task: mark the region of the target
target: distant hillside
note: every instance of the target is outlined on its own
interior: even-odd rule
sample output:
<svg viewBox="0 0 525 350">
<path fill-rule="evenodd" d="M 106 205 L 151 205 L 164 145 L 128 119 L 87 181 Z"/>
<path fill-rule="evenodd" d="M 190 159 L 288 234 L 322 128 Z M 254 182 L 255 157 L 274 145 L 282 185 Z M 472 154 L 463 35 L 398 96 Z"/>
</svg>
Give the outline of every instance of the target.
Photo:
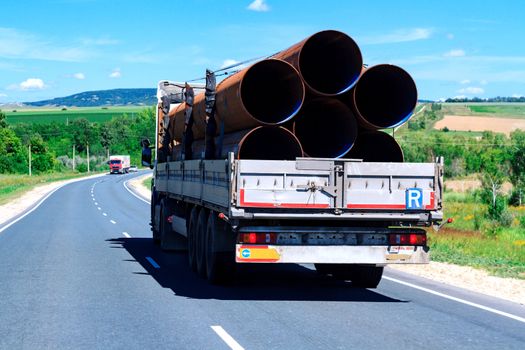
<svg viewBox="0 0 525 350">
<path fill-rule="evenodd" d="M 79 107 L 88 107 L 124 105 L 153 105 L 157 102 L 156 95 L 156 89 L 152 88 L 135 88 L 133 89 L 118 89 L 94 91 L 83 92 L 69 96 L 34 102 L 24 102 L 25 105 L 40 107 L 41 106 L 66 106 L 70 107 L 74 106 Z"/>
</svg>

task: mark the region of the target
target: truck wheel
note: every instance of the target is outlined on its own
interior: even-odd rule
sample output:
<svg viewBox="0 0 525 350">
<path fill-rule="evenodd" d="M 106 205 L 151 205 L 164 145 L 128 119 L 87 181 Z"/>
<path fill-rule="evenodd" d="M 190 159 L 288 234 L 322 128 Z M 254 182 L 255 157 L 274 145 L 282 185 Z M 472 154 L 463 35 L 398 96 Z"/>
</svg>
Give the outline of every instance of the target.
<svg viewBox="0 0 525 350">
<path fill-rule="evenodd" d="M 150 226 L 151 225 L 153 243 L 157 245 L 160 244 L 160 235 L 158 230 L 155 225 L 155 206 L 157 205 L 156 200 L 156 194 L 154 190 L 153 189 L 151 196 L 151 208 L 150 212 L 151 220 Z"/>
<path fill-rule="evenodd" d="M 160 228 L 159 230 L 160 238 L 160 243 L 162 250 L 166 250 L 168 246 L 167 245 L 169 237 L 172 233 L 171 227 L 167 220 L 170 214 L 170 209 L 168 203 L 165 199 L 161 201 L 160 216 L 160 220 L 159 224 Z"/>
<path fill-rule="evenodd" d="M 199 207 L 195 206 L 191 211 L 187 234 L 188 248 L 188 260 L 190 268 L 192 271 L 196 272 L 197 269 L 196 264 L 196 246 L 195 241 L 197 230 L 197 225 L 199 213 Z"/>
<path fill-rule="evenodd" d="M 368 288 L 376 288 L 381 280 L 384 268 L 385 267 L 380 267 L 364 265 L 352 265 L 351 268 L 351 277 L 352 285 L 357 287 Z"/>
<path fill-rule="evenodd" d="M 204 208 L 199 211 L 196 238 L 195 242 L 196 258 L 196 262 L 197 272 L 199 276 L 205 278 L 207 277 L 206 264 L 206 256 L 205 252 L 206 242 L 206 234 L 208 214 L 208 210 Z"/>
<path fill-rule="evenodd" d="M 233 259 L 233 253 L 223 252 L 218 252 L 220 239 L 226 239 L 227 232 L 224 232 L 227 228 L 225 224 L 221 222 L 217 219 L 217 213 L 213 211 L 210 211 L 206 232 L 205 250 L 206 254 L 206 263 L 207 277 L 210 284 L 223 284 L 231 280 L 235 272 L 235 263 Z"/>
</svg>

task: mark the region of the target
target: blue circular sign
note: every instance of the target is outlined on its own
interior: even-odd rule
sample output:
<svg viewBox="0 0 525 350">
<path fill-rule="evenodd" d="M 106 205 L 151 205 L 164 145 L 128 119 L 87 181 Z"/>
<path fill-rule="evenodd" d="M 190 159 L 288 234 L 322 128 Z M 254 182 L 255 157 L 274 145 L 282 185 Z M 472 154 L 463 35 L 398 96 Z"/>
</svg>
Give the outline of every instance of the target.
<svg viewBox="0 0 525 350">
<path fill-rule="evenodd" d="M 243 250 L 242 250 L 241 254 L 243 258 L 249 258 L 251 254 L 249 249 L 245 249 Z"/>
</svg>

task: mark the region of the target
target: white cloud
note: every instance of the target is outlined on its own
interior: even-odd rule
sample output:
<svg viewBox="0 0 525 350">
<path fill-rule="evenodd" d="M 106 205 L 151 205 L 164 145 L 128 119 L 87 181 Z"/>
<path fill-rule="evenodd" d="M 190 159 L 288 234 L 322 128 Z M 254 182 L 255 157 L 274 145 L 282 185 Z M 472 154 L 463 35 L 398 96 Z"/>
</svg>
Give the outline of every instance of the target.
<svg viewBox="0 0 525 350">
<path fill-rule="evenodd" d="M 120 78 L 121 76 L 121 72 L 120 68 L 115 68 L 109 75 L 110 78 Z"/>
<path fill-rule="evenodd" d="M 220 68 L 222 69 L 236 64 L 240 62 L 233 59 L 225 59 L 223 63 Z"/>
<path fill-rule="evenodd" d="M 4 93 L 0 93 L 0 97 L 7 97 L 8 95 Z"/>
<path fill-rule="evenodd" d="M 468 87 L 458 90 L 457 92 L 461 94 L 467 94 L 471 95 L 476 94 L 482 94 L 485 92 L 483 88 L 477 87 Z"/>
<path fill-rule="evenodd" d="M 42 79 L 38 78 L 29 78 L 19 84 L 13 84 L 8 86 L 7 89 L 10 90 L 18 90 L 27 91 L 42 90 L 46 88 L 47 88 L 47 86 Z"/>
<path fill-rule="evenodd" d="M 521 94 L 520 94 L 513 94 L 512 97 L 516 98 L 520 98 L 525 96 Z M 0 95 L 1 97 L 1 93 Z"/>
<path fill-rule="evenodd" d="M 387 34 L 385 34 L 374 36 L 364 37 L 359 40 L 360 43 L 365 45 L 395 43 L 406 42 L 429 39 L 433 33 L 433 29 L 429 28 L 410 28 L 408 29 L 399 29 Z"/>
<path fill-rule="evenodd" d="M 22 32 L 12 28 L 6 28 L 0 27 L 0 57 L 15 59 L 29 59 L 55 61 L 76 62 L 85 60 L 94 54 L 85 48 L 72 45 L 65 45 L 61 43 L 55 43 L 47 39 L 30 33 Z"/>
<path fill-rule="evenodd" d="M 265 0 L 255 0 L 246 8 L 249 10 L 260 12 L 266 12 L 270 10 L 270 7 L 266 4 Z"/>
<path fill-rule="evenodd" d="M 80 80 L 84 80 L 85 78 L 85 77 L 84 73 L 78 72 L 80 73 L 77 73 L 73 74 L 73 78 Z"/>
<path fill-rule="evenodd" d="M 483 80 L 480 81 L 480 84 L 483 85 L 487 85 L 488 83 L 488 81 L 483 79 Z"/>
<path fill-rule="evenodd" d="M 452 40 L 453 40 L 455 36 L 454 35 L 453 33 L 449 33 L 446 35 L 447 39 Z"/>
<path fill-rule="evenodd" d="M 461 81 L 460 80 L 460 84 L 464 85 L 466 84 L 470 84 L 471 82 L 470 80 L 466 79 Z"/>
<path fill-rule="evenodd" d="M 454 49 L 449 51 L 444 54 L 445 57 L 464 57 L 466 54 L 464 50 L 460 49 Z"/>
<path fill-rule="evenodd" d="M 120 40 L 112 39 L 108 37 L 102 37 L 100 38 L 85 38 L 81 39 L 81 43 L 84 45 L 89 46 L 110 46 L 120 44 Z"/>
</svg>

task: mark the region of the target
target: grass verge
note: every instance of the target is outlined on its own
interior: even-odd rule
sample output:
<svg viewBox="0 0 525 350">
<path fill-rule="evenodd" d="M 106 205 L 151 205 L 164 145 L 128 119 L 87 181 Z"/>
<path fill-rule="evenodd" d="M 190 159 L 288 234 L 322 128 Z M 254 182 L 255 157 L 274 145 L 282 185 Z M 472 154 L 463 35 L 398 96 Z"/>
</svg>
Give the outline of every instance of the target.
<svg viewBox="0 0 525 350">
<path fill-rule="evenodd" d="M 458 194 L 447 192 L 444 197 L 445 217 L 454 217 L 454 222 L 448 225 L 437 233 L 429 230 L 429 245 L 431 249 L 432 260 L 481 268 L 496 276 L 525 279 L 525 231 L 517 220 L 525 208 L 510 208 L 514 219 L 510 227 L 501 227 L 497 233 L 485 229 L 491 225 L 484 217 L 486 206 L 476 201 L 475 197 L 470 194 Z"/>
<path fill-rule="evenodd" d="M 8 175 L 4 174 L 0 175 L 0 205 L 4 204 L 18 197 L 34 188 L 36 186 L 56 181 L 65 180 L 75 178 L 83 177 L 87 175 L 86 173 L 68 172 L 61 173 L 53 173 L 29 176 L 30 175 L 10 174 Z"/>
</svg>

